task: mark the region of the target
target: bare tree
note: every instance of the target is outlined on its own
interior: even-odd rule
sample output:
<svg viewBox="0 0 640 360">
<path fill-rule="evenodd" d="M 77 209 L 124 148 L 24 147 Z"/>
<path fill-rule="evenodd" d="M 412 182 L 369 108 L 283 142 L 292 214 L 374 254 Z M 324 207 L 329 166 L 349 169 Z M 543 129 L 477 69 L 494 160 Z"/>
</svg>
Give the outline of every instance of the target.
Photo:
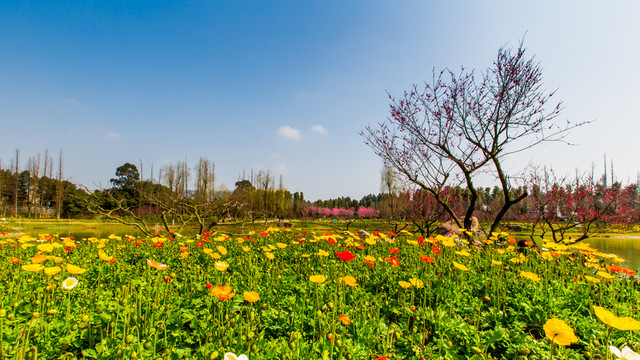
<svg viewBox="0 0 640 360">
<path fill-rule="evenodd" d="M 202 204 L 211 201 L 215 196 L 215 175 L 214 171 L 215 167 L 214 162 L 205 158 L 201 157 L 196 168 L 196 199 Z"/>
<path fill-rule="evenodd" d="M 495 176 L 503 191 L 502 207 L 495 216 L 490 231 L 495 231 L 507 211 L 527 196 L 526 192 L 516 193 L 510 179 L 503 166 L 504 159 L 515 153 L 529 149 L 544 142 L 564 140 L 568 130 L 579 125 L 555 123 L 562 107 L 560 102 L 547 106 L 555 92 L 546 92 L 542 86 L 542 69 L 539 63 L 532 58 L 525 58 L 525 49 L 522 42 L 516 50 L 501 48 L 492 67 L 481 74 L 480 80 L 476 80 L 475 73 L 462 69 L 458 75 L 447 69 L 434 74 L 432 84 L 425 84 L 423 89 L 415 85 L 399 99 L 391 97 L 391 116 L 376 127 L 368 126 L 362 133 L 366 143 L 388 164 L 410 181 L 433 195 L 436 201 L 458 225 L 468 228 L 479 197 L 474 181 L 480 173 L 488 173 Z M 468 203 L 461 219 L 443 195 L 443 189 L 447 186 L 465 185 L 469 192 Z"/>
</svg>

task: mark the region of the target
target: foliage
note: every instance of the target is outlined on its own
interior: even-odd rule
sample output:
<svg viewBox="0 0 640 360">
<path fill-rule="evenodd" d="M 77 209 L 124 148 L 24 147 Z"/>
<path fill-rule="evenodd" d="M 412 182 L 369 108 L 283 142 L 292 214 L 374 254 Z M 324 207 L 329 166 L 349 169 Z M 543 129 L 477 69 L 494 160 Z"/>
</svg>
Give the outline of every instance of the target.
<svg viewBox="0 0 640 360">
<path fill-rule="evenodd" d="M 363 239 L 351 233 L 318 233 L 272 229 L 258 233 L 232 236 L 205 233 L 195 238 L 173 234 L 143 238 L 114 235 L 100 239 L 0 237 L 0 356 L 12 358 L 179 359 L 221 359 L 224 353 L 246 354 L 248 359 L 298 358 L 335 359 L 501 358 L 540 359 L 556 352 L 554 343 L 562 343 L 559 356 L 572 359 L 605 358 L 610 345 L 638 350 L 637 337 L 628 330 L 637 328 L 640 283 L 634 277 L 634 271 L 620 266 L 622 260 L 582 244 L 569 246 L 546 242 L 542 248 L 516 249 L 514 239 L 501 232 L 479 245 L 448 237 L 422 238 L 408 233 L 396 234 L 376 233 Z"/>
</svg>

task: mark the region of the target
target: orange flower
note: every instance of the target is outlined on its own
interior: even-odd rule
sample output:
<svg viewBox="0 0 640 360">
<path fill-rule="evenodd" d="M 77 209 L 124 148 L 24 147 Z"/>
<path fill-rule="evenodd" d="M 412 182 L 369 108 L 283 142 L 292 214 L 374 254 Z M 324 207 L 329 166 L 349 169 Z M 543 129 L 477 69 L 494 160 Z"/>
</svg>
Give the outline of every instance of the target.
<svg viewBox="0 0 640 360">
<path fill-rule="evenodd" d="M 260 300 L 260 297 L 258 293 L 254 291 L 249 291 L 251 292 L 244 292 L 243 295 L 244 299 L 249 302 L 252 303 Z"/>
<path fill-rule="evenodd" d="M 395 266 L 399 266 L 400 264 L 397 258 L 394 256 L 395 257 L 387 258 L 384 260 L 387 261 L 391 263 L 391 264 Z"/>
<path fill-rule="evenodd" d="M 339 317 L 339 321 L 344 325 L 349 325 L 351 324 L 351 320 L 350 319 L 347 315 L 343 314 Z"/>
<path fill-rule="evenodd" d="M 623 268 L 622 267 L 613 265 L 610 265 L 605 267 L 610 271 L 614 272 L 618 272 L 622 271 Z"/>
<path fill-rule="evenodd" d="M 401 250 L 399 249 L 390 248 L 388 249 L 391 254 L 396 254 Z"/>
<path fill-rule="evenodd" d="M 210 294 L 222 300 L 227 300 L 232 298 L 236 294 L 232 292 L 234 290 L 229 286 L 214 286 Z"/>
<path fill-rule="evenodd" d="M 426 262 L 431 263 L 435 261 L 435 259 L 426 255 L 422 255 L 420 256 L 421 260 Z"/>
<path fill-rule="evenodd" d="M 13 257 L 11 257 L 10 260 L 10 262 L 14 263 L 18 263 L 21 262 L 21 259 Z"/>
<path fill-rule="evenodd" d="M 158 262 L 153 260 L 147 259 L 147 264 L 150 266 L 155 268 L 159 270 L 166 270 L 168 267 L 168 265 L 164 264 Z"/>
</svg>

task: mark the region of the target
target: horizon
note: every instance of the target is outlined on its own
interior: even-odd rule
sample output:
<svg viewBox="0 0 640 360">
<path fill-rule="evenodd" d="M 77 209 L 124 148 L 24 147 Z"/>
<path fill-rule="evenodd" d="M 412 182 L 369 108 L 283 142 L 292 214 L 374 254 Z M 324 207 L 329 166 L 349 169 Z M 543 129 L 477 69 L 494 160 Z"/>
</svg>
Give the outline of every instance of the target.
<svg viewBox="0 0 640 360">
<path fill-rule="evenodd" d="M 223 184 L 231 190 L 244 171 L 271 171 L 274 176 L 282 176 L 289 192 L 302 192 L 309 201 L 346 197 L 357 199 L 380 192 L 381 162 L 358 134 L 368 125 L 384 120 L 388 116 L 389 95 L 398 96 L 413 85 L 429 81 L 432 70 L 469 68 L 479 73 L 490 67 L 500 46 L 515 47 L 522 38 L 529 54 L 543 65 L 544 88 L 555 93 L 564 106 L 558 121 L 596 121 L 573 130 L 567 140 L 577 146 L 550 143 L 507 159 L 506 166 L 514 174 L 532 162 L 567 174 L 592 172 L 604 174 L 604 166 L 623 184 L 636 183 L 640 169 L 632 147 L 639 129 L 634 103 L 640 92 L 633 80 L 640 77 L 635 61 L 640 55 L 640 45 L 633 41 L 640 28 L 635 19 L 640 3 L 628 1 L 605 5 L 594 1 L 581 2 L 495 3 L 368 2 L 284 3 L 266 4 L 256 1 L 229 4 L 213 2 L 191 4 L 38 2 L 7 4 L 0 14 L 0 44 L 7 55 L 0 59 L 0 119 L 5 137 L 0 144 L 0 158 L 5 169 L 15 160 L 15 150 L 20 149 L 22 170 L 28 158 L 50 150 L 56 169 L 58 152 L 63 149 L 63 178 L 87 186 L 108 186 L 118 166 L 128 162 L 141 167 L 145 179 L 150 177 L 152 163 L 156 177 L 162 165 L 186 160 L 192 166 L 203 156 L 216 163 L 216 188 Z"/>
</svg>

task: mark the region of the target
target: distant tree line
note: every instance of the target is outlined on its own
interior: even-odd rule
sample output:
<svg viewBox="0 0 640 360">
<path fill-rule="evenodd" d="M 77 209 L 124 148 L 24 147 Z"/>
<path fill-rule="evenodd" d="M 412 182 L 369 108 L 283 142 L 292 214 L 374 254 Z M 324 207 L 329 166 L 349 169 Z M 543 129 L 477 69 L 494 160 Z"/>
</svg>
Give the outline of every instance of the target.
<svg viewBox="0 0 640 360">
<path fill-rule="evenodd" d="M 60 151 L 57 166 L 54 170 L 54 161 L 47 151 L 44 152 L 44 157 L 38 154 L 27 159 L 25 168 L 21 168 L 20 150 L 16 150 L 16 156 L 10 162 L 9 166 L 5 168 L 0 159 L 0 213 L 2 217 L 17 216 L 36 218 L 66 218 L 86 214 L 81 198 L 84 192 L 71 182 L 63 179 L 63 162 L 62 151 Z"/>
</svg>

